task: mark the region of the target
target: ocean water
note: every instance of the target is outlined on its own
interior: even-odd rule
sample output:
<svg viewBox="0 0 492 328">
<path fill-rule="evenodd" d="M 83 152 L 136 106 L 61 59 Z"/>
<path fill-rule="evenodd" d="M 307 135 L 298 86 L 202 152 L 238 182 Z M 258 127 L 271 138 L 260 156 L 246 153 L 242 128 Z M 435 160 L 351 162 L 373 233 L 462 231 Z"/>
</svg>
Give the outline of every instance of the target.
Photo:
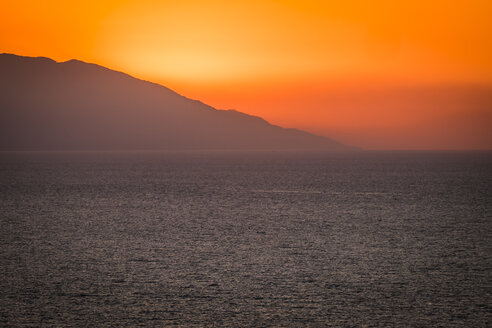
<svg viewBox="0 0 492 328">
<path fill-rule="evenodd" d="M 370 152 L 348 153 L 77 153 L 0 153 L 0 327 L 209 327 L 491 327 L 492 320 L 492 152 Z"/>
</svg>

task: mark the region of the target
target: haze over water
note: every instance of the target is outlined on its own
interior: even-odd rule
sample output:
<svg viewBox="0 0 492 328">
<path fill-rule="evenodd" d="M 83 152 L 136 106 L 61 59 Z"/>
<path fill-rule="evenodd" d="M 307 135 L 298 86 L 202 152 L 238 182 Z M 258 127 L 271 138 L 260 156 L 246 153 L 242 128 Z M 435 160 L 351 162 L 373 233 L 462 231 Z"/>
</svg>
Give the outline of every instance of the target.
<svg viewBox="0 0 492 328">
<path fill-rule="evenodd" d="M 403 326 L 486 327 L 490 325 L 491 304 L 490 287 L 491 276 L 492 152 L 460 152 L 232 153 L 1 153 L 0 162 L 0 326 L 23 326 L 282 326 L 399 327 Z"/>
</svg>

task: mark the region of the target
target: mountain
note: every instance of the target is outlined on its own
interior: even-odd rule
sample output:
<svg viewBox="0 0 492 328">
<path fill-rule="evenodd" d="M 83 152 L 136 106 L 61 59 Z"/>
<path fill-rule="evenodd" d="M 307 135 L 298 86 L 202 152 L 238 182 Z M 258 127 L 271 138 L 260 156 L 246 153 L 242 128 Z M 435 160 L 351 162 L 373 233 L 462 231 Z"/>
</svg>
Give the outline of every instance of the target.
<svg viewBox="0 0 492 328">
<path fill-rule="evenodd" d="M 0 150 L 346 150 L 351 148 L 330 139 L 294 129 L 288 129 L 270 124 L 261 118 L 249 115 L 233 110 L 217 110 L 199 101 L 186 98 L 163 86 L 134 78 L 126 74 L 76 60 L 58 62 L 42 57 L 25 57 L 9 54 L 0 54 Z"/>
</svg>

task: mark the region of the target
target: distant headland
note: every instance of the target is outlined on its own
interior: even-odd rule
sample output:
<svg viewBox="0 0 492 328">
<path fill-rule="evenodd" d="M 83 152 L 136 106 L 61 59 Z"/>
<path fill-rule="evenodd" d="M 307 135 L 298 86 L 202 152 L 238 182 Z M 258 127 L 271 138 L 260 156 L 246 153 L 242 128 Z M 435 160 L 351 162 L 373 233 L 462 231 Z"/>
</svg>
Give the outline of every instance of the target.
<svg viewBox="0 0 492 328">
<path fill-rule="evenodd" d="M 331 139 L 295 129 L 289 129 L 270 124 L 262 118 L 245 114 L 234 110 L 218 110 L 199 101 L 187 98 L 161 85 L 138 79 L 126 74 L 97 65 L 74 60 L 59 62 L 43 57 L 25 57 L 9 54 L 0 54 L 0 150 L 280 150 L 313 151 L 351 150 L 356 148 L 346 146 Z"/>
</svg>

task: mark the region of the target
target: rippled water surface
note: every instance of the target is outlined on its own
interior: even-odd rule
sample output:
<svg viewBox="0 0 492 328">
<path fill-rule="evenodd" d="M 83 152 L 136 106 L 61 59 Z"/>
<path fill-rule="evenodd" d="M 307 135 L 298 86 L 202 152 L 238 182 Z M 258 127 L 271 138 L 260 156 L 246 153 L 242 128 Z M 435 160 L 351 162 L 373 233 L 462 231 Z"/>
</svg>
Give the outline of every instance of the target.
<svg viewBox="0 0 492 328">
<path fill-rule="evenodd" d="M 358 152 L 343 154 L 241 153 L 6 153 L 0 155 L 0 326 L 26 327 L 107 326 L 177 326 L 394 327 L 486 327 L 491 325 L 492 259 L 492 153 L 454 152 Z"/>
</svg>

